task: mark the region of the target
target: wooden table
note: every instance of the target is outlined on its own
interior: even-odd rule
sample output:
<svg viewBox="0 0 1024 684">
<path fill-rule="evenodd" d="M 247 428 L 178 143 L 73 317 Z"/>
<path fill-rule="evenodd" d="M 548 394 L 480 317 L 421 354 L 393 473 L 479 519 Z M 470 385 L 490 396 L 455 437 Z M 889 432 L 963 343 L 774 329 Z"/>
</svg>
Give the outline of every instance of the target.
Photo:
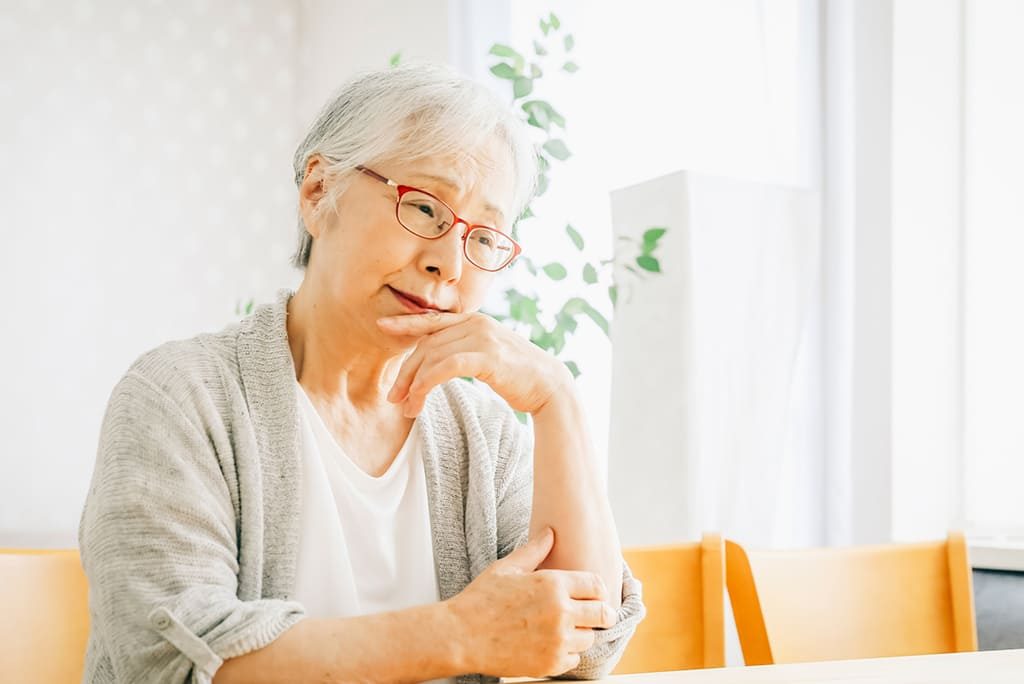
<svg viewBox="0 0 1024 684">
<path fill-rule="evenodd" d="M 1024 649 L 1013 650 L 840 661 L 749 667 L 730 667 L 726 668 L 612 676 L 598 681 L 619 683 L 686 684 L 828 684 L 1024 684 Z"/>
</svg>

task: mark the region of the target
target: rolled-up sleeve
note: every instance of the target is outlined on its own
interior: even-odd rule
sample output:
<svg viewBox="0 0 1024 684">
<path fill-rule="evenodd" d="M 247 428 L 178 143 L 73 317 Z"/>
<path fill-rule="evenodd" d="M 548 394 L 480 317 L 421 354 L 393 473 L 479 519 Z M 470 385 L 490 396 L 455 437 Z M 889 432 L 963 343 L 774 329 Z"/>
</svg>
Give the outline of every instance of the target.
<svg viewBox="0 0 1024 684">
<path fill-rule="evenodd" d="M 89 584 L 91 655 L 105 658 L 117 681 L 209 682 L 223 661 L 265 646 L 303 617 L 303 608 L 296 602 L 273 599 L 241 600 L 237 597 L 239 564 L 235 506 L 227 480 L 206 431 L 160 389 L 138 374 L 128 373 L 114 389 L 104 417 L 95 469 L 79 528 L 80 549 Z"/>
<path fill-rule="evenodd" d="M 498 557 L 503 557 L 528 540 L 531 511 L 533 482 L 532 455 L 533 451 L 532 432 L 514 421 L 506 425 L 503 437 L 504 450 L 509 449 L 513 457 L 510 463 L 498 472 Z M 595 629 L 595 641 L 591 648 L 582 653 L 579 664 L 571 670 L 555 677 L 555 679 L 599 679 L 608 675 L 620 660 L 629 641 L 646 612 L 642 599 L 642 586 L 623 559 L 622 597 L 616 624 L 609 629 Z"/>
</svg>

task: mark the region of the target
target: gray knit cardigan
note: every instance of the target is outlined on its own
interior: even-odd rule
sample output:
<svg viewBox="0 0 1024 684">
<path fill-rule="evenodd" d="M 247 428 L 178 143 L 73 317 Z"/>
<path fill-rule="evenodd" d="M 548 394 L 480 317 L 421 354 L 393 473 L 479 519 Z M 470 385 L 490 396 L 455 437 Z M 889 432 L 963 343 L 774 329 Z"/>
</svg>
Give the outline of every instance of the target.
<svg viewBox="0 0 1024 684">
<path fill-rule="evenodd" d="M 84 569 L 88 577 L 91 627 L 84 678 L 85 682 L 209 682 L 223 661 L 266 646 L 305 615 L 303 606 L 293 600 L 299 528 L 300 451 L 294 368 L 286 331 L 287 303 L 293 292 L 283 288 L 275 300 L 222 331 L 162 345 L 137 359 L 112 391 L 102 425 L 94 473 L 80 523 L 79 539 Z M 455 595 L 487 567 L 525 541 L 532 510 L 532 438 L 506 404 L 466 382 L 455 380 L 433 389 L 419 419 L 437 576 L 442 600 Z M 623 601 L 615 627 L 597 631 L 597 641 L 567 678 L 593 679 L 610 672 L 644 614 L 639 583 L 624 565 Z M 464 675 L 459 683 L 497 681 L 490 676 Z"/>
</svg>

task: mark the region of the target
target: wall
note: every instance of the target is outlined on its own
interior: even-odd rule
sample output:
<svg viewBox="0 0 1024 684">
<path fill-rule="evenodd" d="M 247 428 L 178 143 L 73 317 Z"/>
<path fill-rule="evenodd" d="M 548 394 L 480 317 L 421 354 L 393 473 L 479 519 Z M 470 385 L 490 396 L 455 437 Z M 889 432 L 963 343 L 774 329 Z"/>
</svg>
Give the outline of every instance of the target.
<svg viewBox="0 0 1024 684">
<path fill-rule="evenodd" d="M 78 520 L 94 462 L 99 429 L 109 391 L 134 358 L 164 341 L 220 328 L 234 319 L 238 300 L 268 300 L 278 287 L 298 285 L 299 274 L 288 265 L 296 231 L 291 156 L 306 125 L 328 95 L 354 69 L 386 64 L 391 53 L 446 59 L 448 48 L 448 4 L 442 0 L 410 4 L 399 22 L 392 6 L 349 2 L 245 2 L 138 3 L 124 1 L 8 4 L 0 16 L 0 240 L 0 288 L 9 295 L 0 349 L 0 546 L 74 546 Z"/>
</svg>

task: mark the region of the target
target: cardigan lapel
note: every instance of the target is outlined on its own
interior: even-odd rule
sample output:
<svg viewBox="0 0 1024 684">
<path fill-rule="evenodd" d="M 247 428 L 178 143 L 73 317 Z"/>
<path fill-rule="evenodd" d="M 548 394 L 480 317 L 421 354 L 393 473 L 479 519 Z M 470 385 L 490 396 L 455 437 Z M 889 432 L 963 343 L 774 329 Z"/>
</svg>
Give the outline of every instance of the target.
<svg viewBox="0 0 1024 684">
<path fill-rule="evenodd" d="M 451 420 L 449 416 L 451 409 L 446 404 L 446 397 L 442 388 L 438 387 L 429 393 L 420 417 L 421 425 L 423 464 L 425 471 L 436 570 L 441 600 L 446 600 L 458 593 L 472 580 L 465 528 L 465 494 L 468 477 L 468 464 L 466 460 L 466 450 L 462 433 L 453 434 L 452 430 L 439 429 L 440 425 Z"/>
<path fill-rule="evenodd" d="M 255 525 L 263 532 L 262 595 L 288 598 L 294 590 L 297 546 L 294 542 L 299 531 L 301 468 L 297 402 L 293 385 L 295 380 L 294 364 L 288 342 L 286 321 L 288 301 L 294 293 L 286 288 L 277 292 L 276 301 L 259 307 L 251 316 L 242 321 L 237 338 L 237 359 L 251 421 L 259 450 L 260 486 L 263 510 L 262 524 Z"/>
</svg>

